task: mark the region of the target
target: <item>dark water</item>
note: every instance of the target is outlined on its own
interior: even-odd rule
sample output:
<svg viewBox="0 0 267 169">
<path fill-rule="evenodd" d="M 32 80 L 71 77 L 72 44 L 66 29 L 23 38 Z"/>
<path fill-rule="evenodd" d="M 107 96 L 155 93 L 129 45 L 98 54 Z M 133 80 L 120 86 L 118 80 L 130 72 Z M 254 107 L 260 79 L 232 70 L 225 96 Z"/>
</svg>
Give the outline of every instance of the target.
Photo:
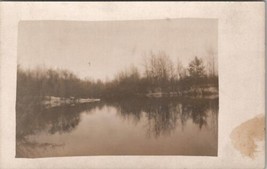
<svg viewBox="0 0 267 169">
<path fill-rule="evenodd" d="M 202 155 L 209 156 L 216 156 L 218 143 L 218 99 L 156 99 L 134 98 L 132 99 L 123 99 L 114 101 L 101 101 L 97 103 L 90 103 L 77 106 L 71 106 L 46 109 L 32 102 L 28 103 L 17 103 L 16 125 L 16 157 L 42 157 L 65 156 L 107 155 L 191 155 L 198 156 Z"/>
</svg>

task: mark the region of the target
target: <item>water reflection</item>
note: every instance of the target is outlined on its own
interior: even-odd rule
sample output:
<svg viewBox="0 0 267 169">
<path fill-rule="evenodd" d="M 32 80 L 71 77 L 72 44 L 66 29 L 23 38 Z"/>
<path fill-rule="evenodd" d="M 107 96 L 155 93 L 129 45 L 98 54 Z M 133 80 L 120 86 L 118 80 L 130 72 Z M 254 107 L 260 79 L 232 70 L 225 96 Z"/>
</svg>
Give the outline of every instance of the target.
<svg viewBox="0 0 267 169">
<path fill-rule="evenodd" d="M 17 152 L 16 157 L 35 157 L 34 153 L 36 149 L 42 149 L 53 148 L 64 146 L 68 146 L 63 144 L 44 142 L 33 141 L 30 138 L 41 133 L 45 133 L 48 135 L 63 134 L 72 133 L 80 124 L 84 117 L 99 112 L 109 111 L 109 107 L 116 110 L 116 118 L 122 119 L 127 123 L 121 123 L 120 126 L 132 125 L 133 127 L 144 122 L 143 130 L 145 130 L 147 139 L 155 139 L 155 143 L 159 137 L 171 137 L 177 128 L 183 130 L 192 127 L 192 124 L 198 126 L 198 130 L 202 130 L 204 126 L 208 132 L 212 132 L 212 136 L 216 143 L 214 143 L 217 149 L 218 111 L 218 99 L 209 100 L 205 99 L 165 99 L 130 98 L 132 99 L 111 100 L 107 100 L 96 103 L 86 104 L 82 104 L 78 106 L 70 106 L 47 109 L 35 103 L 17 103 L 16 124 Z M 105 124 L 96 124 L 102 126 L 103 130 L 109 130 L 105 128 Z M 93 127 L 88 124 L 88 130 Z M 42 156 L 42 150 L 39 155 L 37 156 Z M 143 139 L 144 143 L 146 140 L 144 137 Z M 125 154 L 129 154 L 129 152 L 125 152 Z M 128 133 L 121 133 L 122 135 Z"/>
<path fill-rule="evenodd" d="M 22 138 L 28 135 L 31 135 L 45 130 L 46 131 L 51 134 L 58 133 L 70 132 L 79 124 L 80 120 L 80 113 L 85 111 L 89 112 L 96 108 L 100 108 L 103 107 L 103 104 L 83 104 L 76 106 L 70 106 L 58 107 L 47 109 L 40 105 L 36 104 L 22 104 L 17 106 L 17 110 L 16 117 L 17 123 L 16 130 L 17 128 L 16 134 L 17 138 Z"/>
<path fill-rule="evenodd" d="M 124 100 L 107 102 L 106 104 L 110 106 L 116 107 L 118 113 L 124 118 L 128 120 L 130 119 L 136 123 L 141 119 L 143 114 L 145 115 L 148 121 L 147 126 L 147 132 L 149 136 L 153 135 L 153 136 L 157 137 L 161 135 L 170 135 L 172 130 L 179 126 L 183 129 L 186 125 L 186 121 L 191 120 L 201 128 L 207 125 L 207 117 L 209 112 L 213 116 L 211 120 L 217 122 L 218 108 L 218 99 L 211 100 L 203 99 L 185 99 L 181 100 L 167 99 L 124 99 Z M 216 123 L 211 127 L 216 127 Z"/>
</svg>

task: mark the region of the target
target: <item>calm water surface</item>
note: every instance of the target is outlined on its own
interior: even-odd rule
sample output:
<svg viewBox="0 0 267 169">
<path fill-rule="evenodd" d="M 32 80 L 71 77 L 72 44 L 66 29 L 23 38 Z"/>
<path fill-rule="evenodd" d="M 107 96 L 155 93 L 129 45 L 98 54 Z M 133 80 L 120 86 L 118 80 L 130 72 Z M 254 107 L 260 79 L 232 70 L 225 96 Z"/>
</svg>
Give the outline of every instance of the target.
<svg viewBox="0 0 267 169">
<path fill-rule="evenodd" d="M 207 99 L 153 99 L 136 98 L 132 99 L 123 99 L 114 101 L 103 101 L 75 106 L 62 107 L 47 109 L 41 107 L 34 104 L 17 104 L 17 120 L 16 135 L 17 139 L 16 146 L 16 157 L 43 157 L 66 156 L 108 155 L 192 155 L 197 156 L 201 155 L 210 156 L 216 156 L 218 143 L 218 99 L 209 100 Z"/>
</svg>

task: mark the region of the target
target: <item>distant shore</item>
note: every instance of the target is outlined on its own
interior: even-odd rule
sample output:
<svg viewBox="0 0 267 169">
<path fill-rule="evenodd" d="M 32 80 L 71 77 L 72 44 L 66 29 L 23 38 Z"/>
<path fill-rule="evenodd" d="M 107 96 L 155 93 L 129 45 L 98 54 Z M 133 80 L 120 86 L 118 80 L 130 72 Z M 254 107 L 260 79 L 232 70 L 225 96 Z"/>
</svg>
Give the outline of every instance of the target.
<svg viewBox="0 0 267 169">
<path fill-rule="evenodd" d="M 192 88 L 188 90 L 181 91 L 175 92 L 150 92 L 144 95 L 147 97 L 159 98 L 164 97 L 187 97 L 204 98 L 215 98 L 219 97 L 218 92 L 218 88 L 214 87 L 201 87 L 203 88 L 198 87 L 196 88 Z"/>
</svg>

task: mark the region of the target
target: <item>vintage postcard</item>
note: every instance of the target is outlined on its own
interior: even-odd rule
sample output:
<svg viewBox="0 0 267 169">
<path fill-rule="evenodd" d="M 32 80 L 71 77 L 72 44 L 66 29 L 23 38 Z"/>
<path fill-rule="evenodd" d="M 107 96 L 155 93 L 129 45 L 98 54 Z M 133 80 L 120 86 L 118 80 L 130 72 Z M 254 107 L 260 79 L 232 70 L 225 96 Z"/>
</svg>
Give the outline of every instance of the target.
<svg viewBox="0 0 267 169">
<path fill-rule="evenodd" d="M 79 168 L 211 168 L 264 168 L 265 125 L 264 78 L 264 3 L 259 2 L 217 3 L 177 3 L 173 2 L 161 3 L 121 3 L 103 2 L 101 3 L 1 3 L 1 79 L 1 118 L 2 124 L 1 133 L 1 168 L 17 167 L 24 168 L 44 167 L 49 168 L 69 168 L 75 166 Z M 42 166 L 45 162 L 51 165 Z"/>
<path fill-rule="evenodd" d="M 18 56 L 16 114 L 16 157 L 33 157 L 87 155 L 198 155 L 217 156 L 219 100 L 217 61 L 218 23 L 216 19 L 169 19 L 163 20 L 84 22 L 52 21 L 23 21 L 19 22 L 18 39 Z"/>
</svg>

